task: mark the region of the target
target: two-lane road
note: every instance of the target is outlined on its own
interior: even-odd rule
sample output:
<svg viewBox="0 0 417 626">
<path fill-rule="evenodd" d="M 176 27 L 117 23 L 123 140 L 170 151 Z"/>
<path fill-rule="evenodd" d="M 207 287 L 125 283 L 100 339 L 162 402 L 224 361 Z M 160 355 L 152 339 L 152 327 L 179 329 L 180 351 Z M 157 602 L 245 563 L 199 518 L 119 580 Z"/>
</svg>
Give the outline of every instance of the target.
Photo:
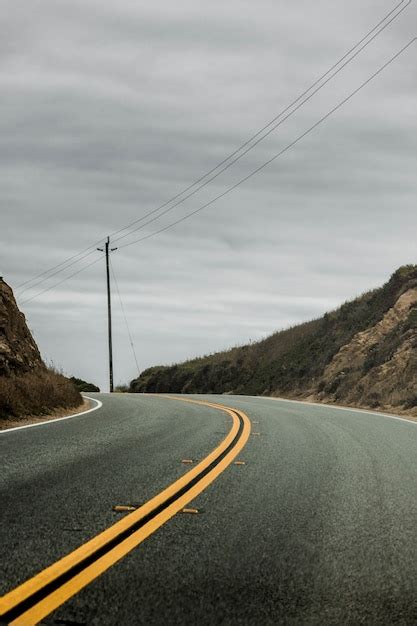
<svg viewBox="0 0 417 626">
<path fill-rule="evenodd" d="M 225 396 L 184 396 L 238 409 L 228 414 L 214 407 L 147 395 L 101 395 L 102 408 L 89 414 L 0 435 L 1 470 L 0 479 L 2 549 L 1 560 L 1 593 L 6 594 L 28 580 L 69 554 L 73 555 L 118 521 L 130 518 L 111 509 L 118 504 L 143 505 L 207 461 L 204 475 L 182 488 L 199 490 L 189 505 L 198 509 L 200 514 L 165 513 L 180 502 L 177 488 L 159 512 L 167 520 L 141 519 L 151 526 L 148 537 L 93 579 L 53 612 L 42 618 L 42 624 L 187 624 L 240 623 L 244 624 L 291 623 L 415 623 L 417 619 L 417 425 L 379 415 L 261 398 Z M 79 563 L 47 592 L 57 598 L 73 576 L 86 575 Z M 92 570 L 110 554 L 101 552 L 88 566 Z M 16 624 L 25 624 L 18 611 L 12 616 Z M 182 459 L 194 459 L 194 465 L 181 464 Z M 246 415 L 252 424 L 252 435 L 246 423 Z"/>
</svg>

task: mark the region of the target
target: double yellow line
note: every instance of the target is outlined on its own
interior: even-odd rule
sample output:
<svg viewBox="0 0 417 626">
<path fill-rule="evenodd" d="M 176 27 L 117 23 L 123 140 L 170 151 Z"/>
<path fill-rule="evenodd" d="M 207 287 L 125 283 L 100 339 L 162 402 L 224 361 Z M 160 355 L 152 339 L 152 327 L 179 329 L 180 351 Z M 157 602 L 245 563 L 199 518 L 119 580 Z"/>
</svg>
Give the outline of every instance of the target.
<svg viewBox="0 0 417 626">
<path fill-rule="evenodd" d="M 213 403 L 182 398 L 163 396 L 165 398 L 198 404 L 226 412 L 233 420 L 232 427 L 226 437 L 217 448 L 187 473 L 145 504 L 75 550 L 8 593 L 0 599 L 0 620 L 14 626 L 31 626 L 36 624 L 69 599 L 136 547 L 197 496 L 220 475 L 239 453 L 247 442 L 251 427 L 249 418 L 241 411 Z"/>
</svg>

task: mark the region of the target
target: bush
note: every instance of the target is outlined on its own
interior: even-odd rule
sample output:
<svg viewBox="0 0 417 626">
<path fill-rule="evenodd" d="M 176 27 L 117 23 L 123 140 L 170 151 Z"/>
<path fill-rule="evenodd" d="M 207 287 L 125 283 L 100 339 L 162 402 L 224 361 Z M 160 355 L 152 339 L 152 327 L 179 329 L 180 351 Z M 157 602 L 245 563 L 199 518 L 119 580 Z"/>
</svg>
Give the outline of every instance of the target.
<svg viewBox="0 0 417 626">
<path fill-rule="evenodd" d="M 414 395 L 407 398 L 404 404 L 404 408 L 407 409 L 411 409 L 415 407 L 417 407 L 417 394 Z"/>
<path fill-rule="evenodd" d="M 100 392 L 100 388 L 95 385 L 91 383 L 85 381 L 81 379 L 74 377 L 70 378 L 71 382 L 75 385 L 79 392 Z"/>
<path fill-rule="evenodd" d="M 121 384 L 121 385 L 116 386 L 115 391 L 117 393 L 129 393 L 129 386 L 125 384 Z"/>
<path fill-rule="evenodd" d="M 5 419 L 47 415 L 60 408 L 74 408 L 82 404 L 83 400 L 79 392 L 71 381 L 61 374 L 52 369 L 46 369 L 33 371 L 19 376 L 0 377 L 0 418 Z"/>
</svg>

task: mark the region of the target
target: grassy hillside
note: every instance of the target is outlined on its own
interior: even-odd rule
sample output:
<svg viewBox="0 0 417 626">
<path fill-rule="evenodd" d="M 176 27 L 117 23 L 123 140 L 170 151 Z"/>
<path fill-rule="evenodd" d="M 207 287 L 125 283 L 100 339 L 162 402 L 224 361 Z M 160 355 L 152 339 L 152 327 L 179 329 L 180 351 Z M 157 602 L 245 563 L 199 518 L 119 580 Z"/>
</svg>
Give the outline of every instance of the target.
<svg viewBox="0 0 417 626">
<path fill-rule="evenodd" d="M 80 392 L 100 392 L 100 388 L 95 385 L 94 384 L 75 377 L 71 377 L 70 380 L 73 384 L 78 390 Z"/>
<path fill-rule="evenodd" d="M 131 392 L 230 393 L 260 395 L 281 395 L 291 397 L 309 397 L 318 400 L 344 402 L 365 406 L 382 407 L 393 406 L 410 408 L 417 404 L 417 369 L 416 358 L 417 336 L 417 266 L 404 266 L 395 272 L 384 286 L 367 293 L 320 318 L 274 334 L 260 342 L 171 366 L 157 366 L 144 371 L 138 379 L 131 381 Z M 396 371 L 389 371 L 390 379 L 384 385 L 388 364 L 397 363 Z M 345 352 L 350 355 L 346 363 Z"/>
</svg>

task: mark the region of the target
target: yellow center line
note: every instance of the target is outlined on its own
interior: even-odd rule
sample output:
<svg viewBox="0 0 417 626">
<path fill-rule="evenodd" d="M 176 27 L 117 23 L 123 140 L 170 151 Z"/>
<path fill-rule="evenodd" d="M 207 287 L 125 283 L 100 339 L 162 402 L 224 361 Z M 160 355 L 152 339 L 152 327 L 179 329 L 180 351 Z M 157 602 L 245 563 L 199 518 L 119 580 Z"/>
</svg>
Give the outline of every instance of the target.
<svg viewBox="0 0 417 626">
<path fill-rule="evenodd" d="M 226 469 L 243 448 L 249 437 L 251 427 L 249 418 L 244 413 L 233 408 L 205 401 L 171 396 L 161 396 L 170 400 L 177 400 L 205 406 L 225 412 L 233 419 L 232 427 L 223 441 L 203 460 L 180 478 L 139 508 L 105 530 L 78 548 L 0 598 L 0 618 L 7 613 L 79 564 L 100 549 L 126 531 L 176 494 L 224 453 L 236 438 L 240 427 L 240 420 L 243 420 L 243 427 L 239 438 L 223 458 L 197 482 L 142 526 L 89 565 L 51 592 L 38 602 L 19 615 L 9 623 L 15 626 L 31 626 L 36 624 L 87 585 L 142 542 L 195 498 Z"/>
</svg>

